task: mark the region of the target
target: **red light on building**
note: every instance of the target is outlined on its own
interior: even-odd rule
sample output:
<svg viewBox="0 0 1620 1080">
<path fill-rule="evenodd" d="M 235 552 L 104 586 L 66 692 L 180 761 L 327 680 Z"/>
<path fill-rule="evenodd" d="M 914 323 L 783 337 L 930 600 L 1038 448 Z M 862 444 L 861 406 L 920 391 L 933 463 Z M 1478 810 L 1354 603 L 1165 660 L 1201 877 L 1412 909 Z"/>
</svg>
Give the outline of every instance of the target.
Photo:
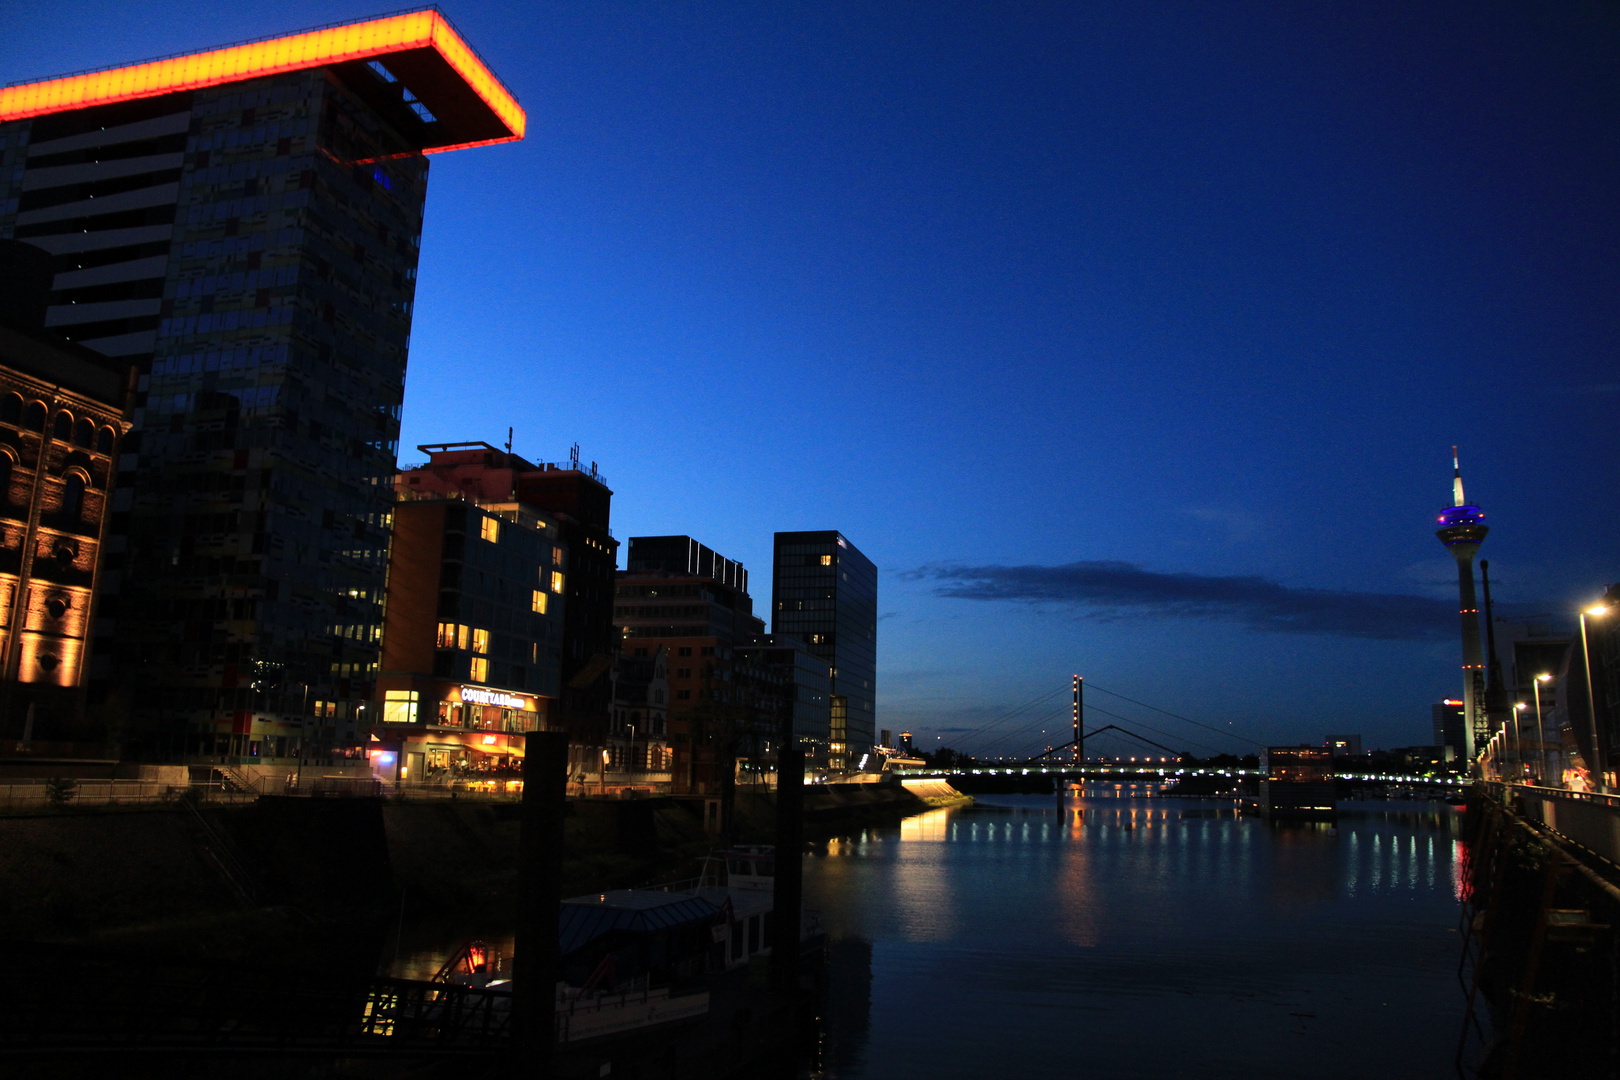
<svg viewBox="0 0 1620 1080">
<path fill-rule="evenodd" d="M 421 148 L 428 153 L 523 139 L 527 117 L 516 100 L 439 13 L 430 9 L 160 60 L 24 84 L 0 89 L 0 122 L 144 98 L 353 61 L 378 61 L 413 93 L 433 116 L 435 131 Z"/>
</svg>

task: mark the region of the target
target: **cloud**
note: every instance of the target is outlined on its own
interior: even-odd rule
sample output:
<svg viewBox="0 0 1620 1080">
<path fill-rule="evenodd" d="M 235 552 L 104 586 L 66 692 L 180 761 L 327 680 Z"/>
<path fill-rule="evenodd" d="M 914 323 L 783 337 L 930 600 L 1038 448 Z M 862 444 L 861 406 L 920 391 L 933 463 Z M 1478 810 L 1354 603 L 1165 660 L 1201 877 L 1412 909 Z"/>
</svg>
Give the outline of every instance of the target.
<svg viewBox="0 0 1620 1080">
<path fill-rule="evenodd" d="M 1054 604 L 1079 609 L 1089 618 L 1145 617 L 1206 619 L 1236 623 L 1254 630 L 1398 640 L 1438 639 L 1457 634 L 1453 603 L 1419 596 L 1293 588 L 1259 577 L 1161 573 L 1120 561 L 1085 561 L 1056 566 L 1025 566 L 930 564 L 906 576 L 936 582 L 937 595 L 969 600 Z"/>
</svg>

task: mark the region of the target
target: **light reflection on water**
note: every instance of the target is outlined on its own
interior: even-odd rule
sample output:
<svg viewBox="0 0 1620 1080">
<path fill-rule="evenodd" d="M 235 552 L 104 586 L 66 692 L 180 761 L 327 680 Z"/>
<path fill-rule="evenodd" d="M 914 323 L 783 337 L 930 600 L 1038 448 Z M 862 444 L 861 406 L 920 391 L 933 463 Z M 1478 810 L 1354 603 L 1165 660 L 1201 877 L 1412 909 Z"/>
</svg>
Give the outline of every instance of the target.
<svg viewBox="0 0 1620 1080">
<path fill-rule="evenodd" d="M 1097 797 L 991 796 L 970 809 L 938 811 L 831 842 L 805 864 L 806 902 L 818 911 L 832 942 L 826 1051 L 810 1075 L 845 1078 L 1036 1076 L 1078 1071 L 1090 1076 L 1239 1077 L 1429 1077 L 1447 1075 L 1462 1012 L 1455 982 L 1458 846 L 1454 816 L 1440 804 L 1365 803 L 1333 824 L 1282 826 L 1237 816 L 1228 803 L 1138 797 L 1111 785 Z"/>
</svg>

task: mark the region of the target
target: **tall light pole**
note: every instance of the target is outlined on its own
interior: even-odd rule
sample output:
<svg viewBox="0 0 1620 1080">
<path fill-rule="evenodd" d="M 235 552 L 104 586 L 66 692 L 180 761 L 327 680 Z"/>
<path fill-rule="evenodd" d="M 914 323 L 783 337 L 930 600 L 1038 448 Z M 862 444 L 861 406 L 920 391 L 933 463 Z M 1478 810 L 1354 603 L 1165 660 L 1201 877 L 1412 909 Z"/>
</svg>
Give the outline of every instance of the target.
<svg viewBox="0 0 1620 1080">
<path fill-rule="evenodd" d="M 1539 783 L 1546 785 L 1546 774 L 1547 752 L 1544 736 L 1541 705 L 1539 692 L 1542 684 L 1551 681 L 1552 675 L 1548 673 L 1536 675 L 1533 682 L 1537 723 L 1538 745 L 1538 763 L 1537 774 Z"/>
<path fill-rule="evenodd" d="M 1592 760 L 1589 764 L 1592 775 L 1592 781 L 1597 791 L 1606 791 L 1604 754 L 1599 739 L 1595 707 L 1595 696 L 1590 661 L 1587 630 L 1587 616 L 1600 616 L 1608 613 L 1609 607 L 1599 604 L 1584 610 L 1580 614 L 1580 623 L 1584 668 L 1588 702 L 1590 732 L 1592 740 Z"/>
<path fill-rule="evenodd" d="M 1523 780 L 1525 771 L 1522 748 L 1522 734 L 1520 728 L 1522 713 L 1528 706 L 1522 702 L 1516 702 L 1513 710 L 1515 750 L 1517 761 L 1515 772 L 1517 780 Z"/>
</svg>

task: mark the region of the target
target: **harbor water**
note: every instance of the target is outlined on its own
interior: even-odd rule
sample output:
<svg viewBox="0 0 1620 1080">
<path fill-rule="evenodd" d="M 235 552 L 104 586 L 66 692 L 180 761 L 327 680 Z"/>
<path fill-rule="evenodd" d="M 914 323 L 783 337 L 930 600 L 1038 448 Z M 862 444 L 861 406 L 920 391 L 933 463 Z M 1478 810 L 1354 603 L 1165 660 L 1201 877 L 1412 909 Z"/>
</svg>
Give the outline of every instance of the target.
<svg viewBox="0 0 1620 1080">
<path fill-rule="evenodd" d="M 827 842 L 805 861 L 805 896 L 830 936 L 828 990 L 820 1037 L 800 1075 L 838 1080 L 1023 1076 L 1242 1078 L 1431 1078 L 1451 1075 L 1464 1004 L 1458 981 L 1459 814 L 1438 802 L 1352 804 L 1335 824 L 1280 824 L 1238 815 L 1230 802 L 1154 797 L 1147 787 L 1091 785 L 1054 796 L 986 796 L 973 807 L 935 812 Z"/>
</svg>

